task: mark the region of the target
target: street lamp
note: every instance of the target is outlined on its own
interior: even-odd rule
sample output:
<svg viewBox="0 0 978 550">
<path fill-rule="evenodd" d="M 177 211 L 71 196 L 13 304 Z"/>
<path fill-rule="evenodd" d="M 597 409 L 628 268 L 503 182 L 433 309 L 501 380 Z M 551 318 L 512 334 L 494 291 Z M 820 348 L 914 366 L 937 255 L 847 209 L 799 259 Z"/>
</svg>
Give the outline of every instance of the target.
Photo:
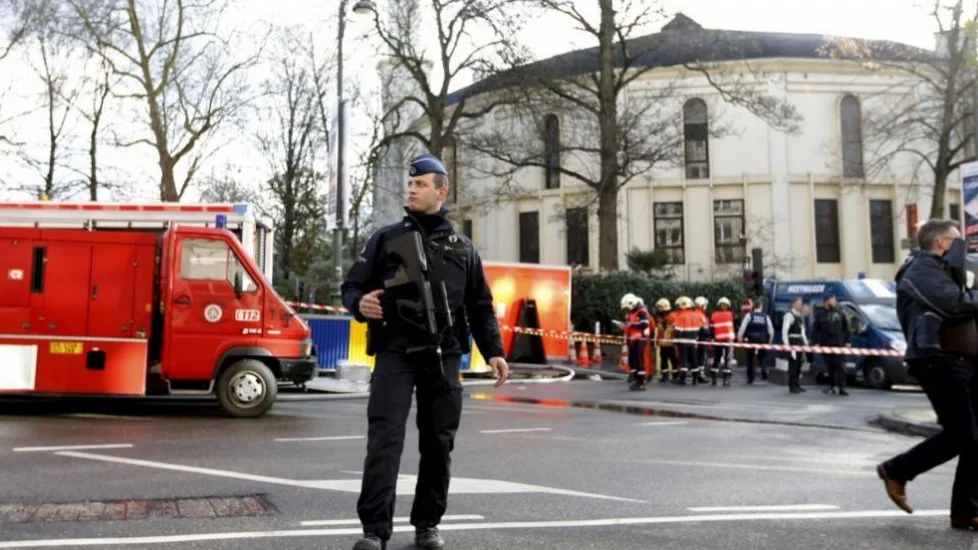
<svg viewBox="0 0 978 550">
<path fill-rule="evenodd" d="M 334 299 L 334 305 L 341 305 L 342 301 L 340 286 L 343 278 L 342 261 L 342 251 L 344 223 L 343 219 L 345 202 L 343 185 L 344 155 L 346 136 L 346 130 L 344 121 L 345 103 L 343 91 L 343 46 L 347 13 L 346 9 L 348 0 L 341 0 L 339 6 L 338 54 L 337 59 L 337 145 L 336 198 L 336 223 L 333 236 L 333 245 L 334 265 L 336 280 Z M 377 6 L 370 0 L 358 0 L 352 11 L 359 15 L 375 12 Z"/>
</svg>

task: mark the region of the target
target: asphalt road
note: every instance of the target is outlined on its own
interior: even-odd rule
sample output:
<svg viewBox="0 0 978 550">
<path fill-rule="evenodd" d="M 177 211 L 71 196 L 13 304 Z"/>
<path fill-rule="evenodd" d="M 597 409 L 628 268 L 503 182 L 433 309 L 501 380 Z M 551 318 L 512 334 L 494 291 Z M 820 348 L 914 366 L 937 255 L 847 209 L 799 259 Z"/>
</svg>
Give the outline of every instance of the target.
<svg viewBox="0 0 978 550">
<path fill-rule="evenodd" d="M 467 399 L 453 467 L 455 478 L 443 532 L 451 548 L 488 549 L 603 548 L 660 549 L 971 548 L 978 537 L 949 529 L 947 515 L 953 462 L 915 480 L 908 491 L 917 513 L 908 516 L 889 503 L 874 472 L 875 462 L 920 440 L 884 432 L 650 417 L 587 409 L 546 407 Z M 0 405 L 0 548 L 44 548 L 349 549 L 360 532 L 355 507 L 365 444 L 365 400 L 280 402 L 267 417 L 255 420 L 226 419 L 203 405 L 62 408 L 46 414 Z M 418 457 L 412 416 L 405 450 L 396 516 L 409 514 Z M 410 524 L 403 519 L 389 549 L 413 548 Z"/>
</svg>

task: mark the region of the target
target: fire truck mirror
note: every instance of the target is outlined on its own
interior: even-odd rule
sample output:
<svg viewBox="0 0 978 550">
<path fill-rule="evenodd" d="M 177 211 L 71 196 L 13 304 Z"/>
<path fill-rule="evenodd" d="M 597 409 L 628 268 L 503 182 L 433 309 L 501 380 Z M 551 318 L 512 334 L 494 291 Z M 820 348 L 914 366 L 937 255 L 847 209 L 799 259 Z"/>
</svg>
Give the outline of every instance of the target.
<svg viewBox="0 0 978 550">
<path fill-rule="evenodd" d="M 234 289 L 236 296 L 239 300 L 242 296 L 244 290 L 243 287 L 244 286 L 243 279 L 243 274 L 240 270 L 235 272 L 233 280 Z"/>
<path fill-rule="evenodd" d="M 104 350 L 94 349 L 87 352 L 86 363 L 86 368 L 90 370 L 105 370 L 106 354 Z"/>
</svg>

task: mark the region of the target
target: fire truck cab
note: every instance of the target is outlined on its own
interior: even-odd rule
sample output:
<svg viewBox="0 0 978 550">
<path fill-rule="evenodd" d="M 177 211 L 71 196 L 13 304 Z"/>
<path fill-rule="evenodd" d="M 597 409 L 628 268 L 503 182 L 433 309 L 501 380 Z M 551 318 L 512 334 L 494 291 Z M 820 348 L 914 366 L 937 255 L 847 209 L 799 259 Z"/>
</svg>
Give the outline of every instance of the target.
<svg viewBox="0 0 978 550">
<path fill-rule="evenodd" d="M 270 233 L 261 230 L 232 205 L 138 205 L 42 203 L 0 204 L 0 393 L 117 396 L 216 394 L 221 406 L 233 416 L 260 417 L 274 405 L 280 380 L 302 385 L 316 375 L 317 364 L 308 326 L 276 293 L 266 273 L 271 274 Z M 226 228 L 228 218 L 239 216 L 237 233 Z M 268 258 L 264 270 L 254 259 Z M 201 223 L 205 214 L 213 221 Z"/>
</svg>

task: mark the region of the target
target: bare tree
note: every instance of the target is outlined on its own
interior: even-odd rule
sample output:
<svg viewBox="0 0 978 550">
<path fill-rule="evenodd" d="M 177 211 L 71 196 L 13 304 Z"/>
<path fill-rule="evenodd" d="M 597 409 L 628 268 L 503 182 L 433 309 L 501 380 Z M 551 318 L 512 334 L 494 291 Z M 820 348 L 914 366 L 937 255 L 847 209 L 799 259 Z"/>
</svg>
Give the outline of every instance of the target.
<svg viewBox="0 0 978 550">
<path fill-rule="evenodd" d="M 390 3 L 386 23 L 379 12 L 375 14 L 375 30 L 395 63 L 406 71 L 409 82 L 399 84 L 406 90 L 401 99 L 391 106 L 382 118 L 399 130 L 386 135 L 380 143 L 384 145 L 405 139 L 419 142 L 431 154 L 441 157 L 446 143 L 453 136 L 460 121 L 477 119 L 489 113 L 505 99 L 500 97 L 484 102 L 472 102 L 463 97 L 452 105 L 452 86 L 461 78 L 472 77 L 480 79 L 496 73 L 502 67 L 525 58 L 525 52 L 513 41 L 518 29 L 516 17 L 521 3 L 510 0 L 427 0 L 434 21 L 427 25 L 421 0 L 400 0 Z M 437 50 L 431 55 L 420 47 L 422 42 L 413 38 L 418 28 L 430 28 L 437 39 Z M 426 124 L 426 129 L 421 130 L 411 124 L 412 114 L 419 110 Z M 432 69 L 441 74 L 441 82 L 436 84 Z M 475 35 L 483 32 L 487 37 Z"/>
<path fill-rule="evenodd" d="M 618 5 L 611 0 L 599 0 L 598 21 L 594 21 L 571 0 L 530 0 L 545 12 L 561 14 L 599 44 L 596 48 L 568 54 L 546 62 L 517 67 L 498 81 L 510 89 L 502 95 L 523 94 L 518 107 L 496 117 L 495 128 L 478 129 L 468 139 L 470 146 L 490 159 L 488 171 L 497 176 L 518 174 L 519 168 L 542 167 L 554 186 L 562 175 L 584 184 L 591 193 L 575 200 L 597 211 L 600 270 L 618 270 L 618 193 L 623 186 L 655 169 L 673 167 L 692 151 L 684 151 L 687 117 L 695 117 L 713 138 L 727 135 L 731 130 L 710 113 L 705 102 L 685 105 L 676 81 L 641 87 L 631 85 L 651 71 L 664 67 L 678 47 L 685 57 L 699 60 L 681 65 L 689 74 L 703 76 L 728 104 L 743 106 L 780 131 L 798 132 L 800 116 L 794 107 L 757 90 L 759 80 L 744 75 L 752 71 L 731 69 L 729 60 L 748 57 L 741 43 L 729 41 L 722 33 L 703 32 L 699 25 L 680 14 L 658 34 L 637 37 L 633 36 L 651 25 L 662 13 L 656 0 L 637 0 Z M 507 193 L 489 192 L 506 199 Z M 726 54 L 716 61 L 717 50 Z"/>
<path fill-rule="evenodd" d="M 934 178 L 930 218 L 946 217 L 945 200 L 948 177 L 964 163 L 975 159 L 976 107 L 978 68 L 975 63 L 977 14 L 969 18 L 964 15 L 964 0 L 933 0 L 930 14 L 942 35 L 943 51 L 933 52 L 897 43 L 856 41 L 849 39 L 835 39 L 822 50 L 827 57 L 859 61 L 866 70 L 889 77 L 890 83 L 883 91 L 867 95 L 866 99 L 877 100 L 875 108 L 866 109 L 861 118 L 853 122 L 862 124 L 862 136 L 856 135 L 843 142 L 843 171 L 848 176 L 871 179 L 893 172 L 895 165 L 918 158 Z M 854 102 L 853 116 L 860 113 L 859 104 Z M 863 142 L 867 150 L 864 163 Z"/>
<path fill-rule="evenodd" d="M 41 4 L 41 0 L 0 0 L 0 39 L 0 60 L 6 58 L 21 41 L 25 40 L 31 29 L 40 19 L 35 5 Z"/>
<path fill-rule="evenodd" d="M 92 52 L 101 55 L 113 70 L 133 91 L 121 96 L 141 102 L 149 136 L 123 142 L 122 146 L 148 145 L 158 153 L 160 168 L 160 198 L 165 201 L 179 201 L 206 158 L 203 143 L 217 128 L 231 121 L 251 99 L 245 78 L 247 70 L 258 60 L 263 46 L 244 45 L 218 35 L 216 28 L 228 5 L 226 0 L 68 0 L 84 30 Z M 184 176 L 177 182 L 177 167 L 183 165 Z M 250 50 L 240 57 L 232 54 L 244 49 Z"/>
</svg>

